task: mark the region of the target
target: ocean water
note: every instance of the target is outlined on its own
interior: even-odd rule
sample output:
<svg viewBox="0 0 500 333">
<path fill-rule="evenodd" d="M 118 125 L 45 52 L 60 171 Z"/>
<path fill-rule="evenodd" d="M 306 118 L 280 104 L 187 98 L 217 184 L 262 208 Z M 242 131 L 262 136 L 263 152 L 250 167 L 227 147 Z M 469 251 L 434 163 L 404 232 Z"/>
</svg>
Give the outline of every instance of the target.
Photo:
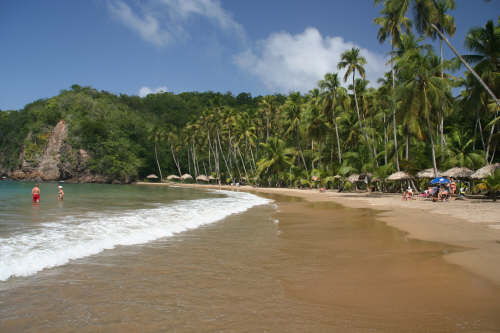
<svg viewBox="0 0 500 333">
<path fill-rule="evenodd" d="M 209 191 L 181 188 L 146 186 L 90 184 L 62 184 L 65 192 L 64 201 L 57 201 L 57 183 L 41 183 L 41 204 L 33 204 L 31 200 L 31 190 L 33 183 L 2 181 L 0 185 L 0 281 L 5 281 L 13 277 L 26 277 L 46 269 L 66 264 L 72 260 L 91 256 L 120 245 L 133 245 L 147 243 L 161 238 L 173 236 L 188 230 L 219 221 L 230 215 L 243 212 L 254 206 L 267 204 L 272 201 L 248 193 L 224 191 Z"/>
</svg>

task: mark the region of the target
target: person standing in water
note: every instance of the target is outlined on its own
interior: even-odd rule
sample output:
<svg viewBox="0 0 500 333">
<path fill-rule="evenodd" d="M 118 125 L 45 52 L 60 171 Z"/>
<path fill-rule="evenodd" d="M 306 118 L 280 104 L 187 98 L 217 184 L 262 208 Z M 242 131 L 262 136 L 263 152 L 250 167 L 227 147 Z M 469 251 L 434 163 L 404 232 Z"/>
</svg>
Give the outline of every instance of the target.
<svg viewBox="0 0 500 333">
<path fill-rule="evenodd" d="M 40 201 L 40 189 L 38 184 L 35 184 L 32 190 L 32 197 L 33 203 L 39 203 Z"/>
<path fill-rule="evenodd" d="M 59 185 L 58 188 L 58 200 L 61 201 L 63 200 L 64 194 L 63 187 Z"/>
</svg>

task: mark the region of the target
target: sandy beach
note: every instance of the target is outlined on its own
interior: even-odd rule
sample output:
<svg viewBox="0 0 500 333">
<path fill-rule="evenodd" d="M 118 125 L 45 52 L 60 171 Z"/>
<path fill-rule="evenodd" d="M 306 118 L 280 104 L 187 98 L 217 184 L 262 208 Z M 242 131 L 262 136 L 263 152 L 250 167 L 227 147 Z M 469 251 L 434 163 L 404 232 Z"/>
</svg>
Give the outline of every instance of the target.
<svg viewBox="0 0 500 333">
<path fill-rule="evenodd" d="M 311 202 L 334 202 L 350 208 L 370 208 L 380 221 L 407 233 L 407 238 L 444 243 L 462 248 L 463 250 L 443 255 L 444 259 L 486 279 L 500 286 L 500 267 L 498 263 L 500 259 L 500 202 L 473 199 L 463 200 L 453 200 L 446 202 L 434 202 L 420 199 L 406 201 L 401 199 L 401 195 L 375 192 L 369 193 L 340 193 L 336 191 L 328 191 L 322 192 L 312 189 L 262 188 L 247 186 L 234 187 L 222 185 L 222 189 L 248 191 L 255 193 L 275 194 L 298 197 Z M 219 189 L 217 185 L 191 184 L 181 184 L 175 183 L 170 186 L 177 186 Z M 152 183 L 137 183 L 150 185 Z M 155 184 L 159 186 L 170 184 Z"/>
</svg>

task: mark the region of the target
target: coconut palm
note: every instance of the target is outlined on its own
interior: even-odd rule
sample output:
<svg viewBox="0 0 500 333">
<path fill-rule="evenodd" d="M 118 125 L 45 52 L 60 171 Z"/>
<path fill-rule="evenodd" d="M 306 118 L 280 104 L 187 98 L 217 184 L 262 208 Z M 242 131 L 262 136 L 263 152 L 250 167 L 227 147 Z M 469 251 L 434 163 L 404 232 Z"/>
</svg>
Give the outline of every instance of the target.
<svg viewBox="0 0 500 333">
<path fill-rule="evenodd" d="M 395 91 L 395 80 L 394 65 L 392 57 L 394 53 L 394 48 L 399 46 L 401 42 L 401 37 L 405 29 L 408 33 L 411 28 L 411 22 L 405 15 L 404 7 L 402 2 L 387 2 L 387 4 L 381 11 L 382 16 L 375 19 L 374 22 L 380 26 L 378 33 L 378 39 L 381 44 L 390 36 L 391 38 L 391 58 L 392 88 L 391 94 L 392 98 L 393 128 L 393 133 L 395 149 L 396 165 L 397 170 L 400 172 L 398 152 L 398 146 L 396 124 L 396 114 L 395 99 L 394 95 Z"/>
<path fill-rule="evenodd" d="M 269 95 L 267 95 L 262 98 L 259 104 L 261 106 L 262 110 L 265 115 L 266 119 L 266 142 L 269 140 L 271 124 L 270 122 L 273 115 L 276 109 L 276 100 L 275 96 Z"/>
<path fill-rule="evenodd" d="M 342 69 L 347 68 L 344 77 L 345 83 L 352 73 L 352 87 L 355 87 L 355 76 L 357 71 L 363 79 L 366 77 L 365 71 L 363 65 L 367 64 L 366 63 L 366 59 L 360 55 L 360 48 L 353 48 L 344 52 L 341 56 L 341 60 L 338 64 L 338 69 Z M 354 95 L 355 105 L 358 119 L 360 130 L 365 139 L 367 146 L 370 147 L 370 143 L 367 135 L 364 129 L 360 116 L 358 101 L 355 88 L 353 89 Z M 377 154 L 372 151 L 374 159 Z"/>
<path fill-rule="evenodd" d="M 166 137 L 166 133 L 164 129 L 158 126 L 154 126 L 148 129 L 148 139 L 153 141 L 154 145 L 154 148 L 155 158 L 160 176 L 160 181 L 163 182 L 162 172 L 158 158 L 158 151 L 157 147 L 159 142 L 164 141 L 162 140 Z"/>
<path fill-rule="evenodd" d="M 263 149 L 263 157 L 257 163 L 257 174 L 262 179 L 270 179 L 268 178 L 276 179 L 276 184 L 281 185 L 280 177 L 283 172 L 287 172 L 293 165 L 293 161 L 294 149 L 287 147 L 284 141 L 277 137 L 273 137 L 269 138 L 268 142 L 260 144 Z"/>
<path fill-rule="evenodd" d="M 339 164 L 343 163 L 342 162 L 342 157 L 338 127 L 336 109 L 337 109 L 338 95 L 341 93 L 339 89 L 340 87 L 340 83 L 337 73 L 326 73 L 323 80 L 319 81 L 318 85 L 322 91 L 322 100 L 324 108 L 328 116 L 333 124 L 335 128 Z"/>
<path fill-rule="evenodd" d="M 431 51 L 425 54 L 421 53 L 416 53 L 409 57 L 400 59 L 397 65 L 400 69 L 403 80 L 402 86 L 399 92 L 403 108 L 409 112 L 418 115 L 418 118 L 424 121 L 428 131 L 428 136 L 431 142 L 433 167 L 435 174 L 437 174 L 436 153 L 432 127 L 431 123 L 436 123 L 435 112 L 440 107 L 441 101 L 449 102 L 451 98 L 449 91 L 449 86 L 446 80 L 441 78 L 439 69 L 440 65 L 439 59 Z"/>
<path fill-rule="evenodd" d="M 384 4 L 391 2 L 402 2 L 406 12 L 409 8 L 410 3 L 413 3 L 415 15 L 416 27 L 419 32 L 432 36 L 434 32 L 443 40 L 462 63 L 472 74 L 476 78 L 498 106 L 500 107 L 500 102 L 493 91 L 490 88 L 465 59 L 464 59 L 450 42 L 444 33 L 440 30 L 438 26 L 441 22 L 440 21 L 438 6 L 439 0 L 386 0 Z M 381 1 L 376 1 L 377 3 Z"/>
<path fill-rule="evenodd" d="M 475 53 L 473 54 L 465 55 L 464 58 L 474 64 L 476 70 L 487 83 L 491 86 L 496 87 L 496 92 L 500 91 L 500 81 L 498 78 L 500 75 L 500 21 L 498 26 L 495 27 L 494 23 L 490 20 L 486 24 L 484 28 L 478 27 L 470 29 L 466 36 L 465 43 L 466 48 Z M 488 138 L 488 142 L 486 146 L 485 157 L 485 163 L 488 163 L 488 159 L 490 151 L 492 137 L 494 136 L 496 123 L 493 123 Z M 499 108 L 495 108 L 495 118 L 497 117 Z"/>
<path fill-rule="evenodd" d="M 295 92 L 290 94 L 285 103 L 283 107 L 288 124 L 285 134 L 287 136 L 291 134 L 295 135 L 296 148 L 305 168 L 306 172 L 308 172 L 307 165 L 304 158 L 303 151 L 301 143 L 301 139 L 300 126 L 302 119 L 302 105 L 303 103 L 302 98 L 299 92 Z"/>
</svg>

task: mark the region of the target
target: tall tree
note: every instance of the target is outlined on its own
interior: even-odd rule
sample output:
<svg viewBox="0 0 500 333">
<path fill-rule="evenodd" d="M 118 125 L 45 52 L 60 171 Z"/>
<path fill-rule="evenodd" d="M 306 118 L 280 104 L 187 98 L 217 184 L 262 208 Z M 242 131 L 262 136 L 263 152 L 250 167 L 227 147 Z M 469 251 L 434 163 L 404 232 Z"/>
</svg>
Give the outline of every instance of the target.
<svg viewBox="0 0 500 333">
<path fill-rule="evenodd" d="M 390 36 L 391 38 L 391 58 L 390 62 L 391 66 L 392 80 L 391 103 L 393 114 L 393 133 L 395 149 L 396 165 L 397 170 L 400 171 L 399 161 L 396 118 L 395 93 L 395 78 L 393 58 L 394 48 L 399 46 L 401 43 L 401 37 L 404 31 L 409 32 L 411 28 L 411 22 L 405 15 L 405 11 L 404 2 L 387 1 L 385 6 L 381 12 L 382 16 L 375 19 L 374 22 L 380 26 L 378 33 L 378 39 L 381 44 Z"/>
<path fill-rule="evenodd" d="M 366 145 L 371 151 L 375 160 L 376 158 L 376 153 L 372 148 L 369 140 L 361 120 L 357 96 L 355 86 L 355 76 L 357 71 L 363 79 L 366 77 L 365 70 L 363 66 L 366 64 L 366 59 L 360 55 L 360 48 L 353 48 L 344 52 L 341 56 L 341 60 L 338 64 L 338 69 L 347 68 L 344 77 L 344 81 L 347 81 L 352 74 L 352 84 L 354 95 L 355 104 L 360 130 L 364 137 Z"/>
</svg>

